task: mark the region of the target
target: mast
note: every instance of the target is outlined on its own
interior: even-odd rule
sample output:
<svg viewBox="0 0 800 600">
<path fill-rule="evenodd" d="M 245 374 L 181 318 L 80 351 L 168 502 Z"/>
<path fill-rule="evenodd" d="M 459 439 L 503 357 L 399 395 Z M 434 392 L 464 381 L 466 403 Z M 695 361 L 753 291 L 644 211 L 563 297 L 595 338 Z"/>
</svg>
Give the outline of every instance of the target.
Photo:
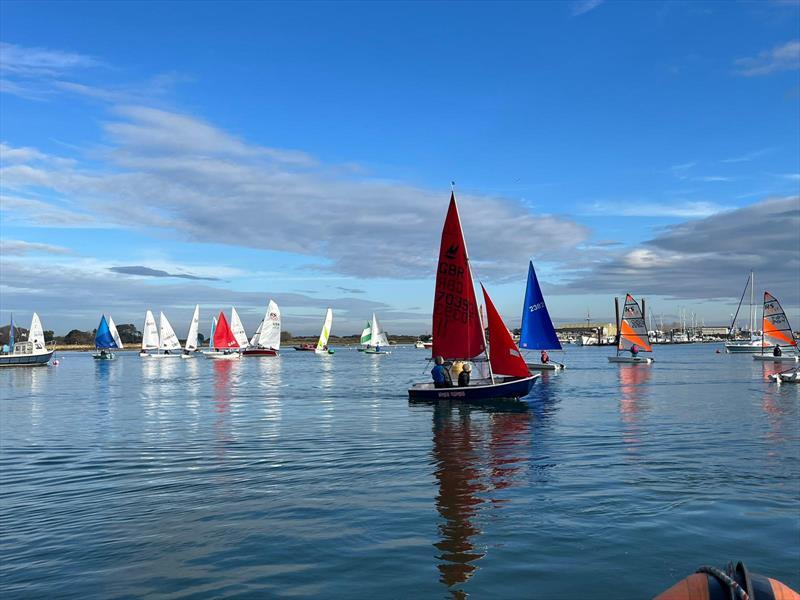
<svg viewBox="0 0 800 600">
<path fill-rule="evenodd" d="M 620 329 L 620 314 L 618 298 L 615 295 L 614 300 L 615 308 L 616 334 L 616 338 L 615 342 L 617 357 L 619 354 Z"/>
<path fill-rule="evenodd" d="M 751 269 L 751 298 L 750 302 L 751 306 L 751 317 L 750 336 L 751 342 L 754 338 L 754 334 L 756 314 L 754 302 L 754 273 Z"/>
</svg>

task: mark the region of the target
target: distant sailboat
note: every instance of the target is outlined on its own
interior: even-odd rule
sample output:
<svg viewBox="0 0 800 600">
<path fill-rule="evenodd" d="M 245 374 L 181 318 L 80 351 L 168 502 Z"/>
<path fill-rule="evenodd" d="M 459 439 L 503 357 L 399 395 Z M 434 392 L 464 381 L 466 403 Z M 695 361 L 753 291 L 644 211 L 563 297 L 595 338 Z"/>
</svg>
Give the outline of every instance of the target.
<svg viewBox="0 0 800 600">
<path fill-rule="evenodd" d="M 362 331 L 359 342 L 362 347 L 357 349 L 360 352 L 364 352 L 368 346 L 372 337 L 372 327 L 371 322 L 368 321 Z"/>
<path fill-rule="evenodd" d="M 376 316 L 373 312 L 372 320 L 370 327 L 370 335 L 364 351 L 367 354 L 390 354 L 385 348 L 388 348 L 389 344 L 387 335 L 381 328 Z"/>
<path fill-rule="evenodd" d="M 750 289 L 750 311 L 748 327 L 750 336 L 750 340 L 741 341 L 731 341 L 725 344 L 726 353 L 752 353 L 761 351 L 763 342 L 761 337 L 757 336 L 755 332 L 756 326 L 756 318 L 754 272 L 752 270 L 747 281 L 738 305 L 729 330 L 729 334 L 732 340 L 733 340 L 735 329 L 735 324 L 747 291 L 748 285 Z"/>
<path fill-rule="evenodd" d="M 557 336 L 540 288 L 532 262 L 529 262 L 527 286 L 522 316 L 519 345 L 521 350 L 561 350 L 562 346 Z M 527 368 L 534 370 L 560 370 L 564 368 L 563 364 L 551 361 L 544 363 L 537 361 L 526 360 Z"/>
<path fill-rule="evenodd" d="M 265 315 L 252 339 L 250 341 L 248 346 L 243 352 L 243 356 L 277 356 L 280 347 L 281 327 L 281 317 L 279 307 L 274 301 L 270 299 Z"/>
<path fill-rule="evenodd" d="M 654 362 L 654 358 L 638 356 L 632 352 L 630 356 L 619 355 L 623 352 L 630 351 L 635 345 L 638 352 L 653 352 L 650 345 L 642 309 L 638 303 L 631 295 L 627 293 L 621 317 L 618 308 L 618 301 L 615 297 L 615 309 L 617 313 L 617 348 L 616 355 L 608 357 L 609 362 L 619 363 L 650 364 Z"/>
<path fill-rule="evenodd" d="M 764 296 L 762 320 L 762 352 L 753 356 L 755 360 L 774 362 L 800 362 L 800 355 L 798 355 L 798 344 L 787 317 L 778 300 L 768 292 L 764 292 Z M 780 349 L 780 354 L 776 356 L 774 352 L 775 347 Z"/>
<path fill-rule="evenodd" d="M 332 308 L 327 308 L 325 319 L 317 344 L 304 344 L 300 346 L 294 346 L 294 349 L 300 351 L 310 351 L 318 354 L 322 354 L 326 353 L 333 354 L 333 350 L 328 348 L 328 343 L 332 326 L 333 313 Z"/>
<path fill-rule="evenodd" d="M 53 355 L 55 347 L 53 342 L 48 345 L 45 341 L 43 329 L 38 314 L 34 312 L 32 318 L 27 342 L 15 342 L 13 318 L 12 315 L 9 331 L 9 341 L 8 348 L 3 350 L 0 354 L 0 367 L 15 366 L 46 366 Z"/>
<path fill-rule="evenodd" d="M 454 194 L 452 194 L 442 232 L 437 270 L 433 317 L 433 357 L 441 357 L 446 361 L 470 361 L 475 363 L 476 371 L 482 371 L 488 367 L 488 376 L 475 379 L 466 387 L 437 387 L 431 382 L 413 384 L 408 391 L 410 401 L 453 401 L 478 402 L 501 398 L 519 398 L 527 395 L 539 375 L 531 375 L 518 349 L 485 289 L 483 289 L 490 343 L 488 350 L 473 284 L 467 251 Z"/>
<path fill-rule="evenodd" d="M 191 322 L 184 348 L 184 352 L 180 356 L 186 359 L 194 357 L 194 353 L 198 348 L 199 311 L 199 305 L 196 305 Z"/>
<path fill-rule="evenodd" d="M 230 360 L 239 359 L 241 355 L 238 350 L 240 346 L 231 329 L 223 312 L 221 311 L 218 316 L 213 336 L 214 352 L 209 352 L 204 354 L 206 358 L 220 360 Z"/>
<path fill-rule="evenodd" d="M 242 323 L 234 306 L 231 309 L 231 314 L 230 329 L 238 344 L 239 348 L 246 348 L 249 341 Z"/>
<path fill-rule="evenodd" d="M 157 351 L 159 347 L 159 337 L 158 330 L 153 313 L 149 310 L 146 311 L 142 340 L 142 347 L 140 353 L 139 353 L 141 357 L 147 357 L 151 356 L 150 351 L 152 350 Z"/>
<path fill-rule="evenodd" d="M 104 315 L 103 315 L 96 331 L 95 340 L 95 345 L 98 352 L 92 355 L 94 359 L 101 360 L 113 360 L 116 356 L 109 350 L 118 348 L 117 344 L 110 330 L 109 324 Z"/>
</svg>

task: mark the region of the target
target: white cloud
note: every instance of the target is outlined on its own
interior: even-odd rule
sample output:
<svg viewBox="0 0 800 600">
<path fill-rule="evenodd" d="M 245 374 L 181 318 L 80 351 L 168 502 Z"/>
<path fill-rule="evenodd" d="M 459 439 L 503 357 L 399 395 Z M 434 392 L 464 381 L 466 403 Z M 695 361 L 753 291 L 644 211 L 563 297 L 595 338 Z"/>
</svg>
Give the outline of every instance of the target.
<svg viewBox="0 0 800 600">
<path fill-rule="evenodd" d="M 770 50 L 760 52 L 757 56 L 741 58 L 735 61 L 738 75 L 753 76 L 765 75 L 781 71 L 800 69 L 800 41 L 794 40 L 778 46 Z"/>
<path fill-rule="evenodd" d="M 596 8 L 602 4 L 604 0 L 579 0 L 572 3 L 571 11 L 573 16 L 579 16 L 584 14 Z"/>
<path fill-rule="evenodd" d="M 689 218 L 704 218 L 728 210 L 728 207 L 711 202 L 701 201 L 692 201 L 661 203 L 629 201 L 621 201 L 617 202 L 596 202 L 585 212 L 592 214 L 609 216 L 611 215 L 627 217 L 666 217 Z"/>
<path fill-rule="evenodd" d="M 64 247 L 41 243 L 29 242 L 21 240 L 0 240 L 0 256 L 22 256 L 34 254 L 47 254 L 64 255 L 73 254 L 72 250 Z"/>
<path fill-rule="evenodd" d="M 54 76 L 72 70 L 101 66 L 101 62 L 90 56 L 72 52 L 31 47 L 25 47 L 3 42 L 0 42 L 0 67 L 5 73 L 25 77 Z"/>
</svg>

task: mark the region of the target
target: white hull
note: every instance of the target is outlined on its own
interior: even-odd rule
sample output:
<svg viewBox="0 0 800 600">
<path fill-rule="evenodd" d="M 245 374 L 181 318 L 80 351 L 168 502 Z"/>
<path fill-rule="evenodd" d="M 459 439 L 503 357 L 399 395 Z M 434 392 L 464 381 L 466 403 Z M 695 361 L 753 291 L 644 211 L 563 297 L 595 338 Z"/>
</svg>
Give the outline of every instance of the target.
<svg viewBox="0 0 800 600">
<path fill-rule="evenodd" d="M 584 336 L 580 336 L 576 341 L 576 345 L 583 346 L 598 345 L 598 341 L 596 337 Z"/>
<path fill-rule="evenodd" d="M 725 349 L 727 353 L 752 353 L 756 352 L 760 353 L 763 349 L 763 344 L 760 339 L 752 341 L 728 343 L 725 344 Z"/>
<path fill-rule="evenodd" d="M 167 354 L 159 353 L 154 354 L 140 355 L 143 358 L 178 358 L 182 356 L 182 354 L 178 353 Z"/>
<path fill-rule="evenodd" d="M 608 361 L 612 363 L 642 364 L 650 364 L 654 362 L 654 359 L 649 357 L 641 357 L 619 356 L 608 356 Z"/>
<path fill-rule="evenodd" d="M 548 370 L 559 371 L 565 369 L 565 365 L 558 363 L 552 362 L 544 363 L 530 362 L 526 362 L 526 366 L 527 366 L 529 370 Z"/>
<path fill-rule="evenodd" d="M 753 355 L 753 359 L 759 361 L 779 363 L 786 362 L 800 362 L 800 356 L 796 355 L 790 355 L 774 356 L 766 354 L 757 354 Z"/>
<path fill-rule="evenodd" d="M 770 376 L 770 377 L 774 382 L 779 384 L 784 383 L 800 383 L 800 369 L 796 369 L 790 372 L 784 373 L 777 373 Z"/>
<path fill-rule="evenodd" d="M 241 358 L 241 354 L 237 352 L 230 353 L 218 352 L 220 353 L 215 352 L 213 353 L 204 353 L 205 358 L 213 360 L 237 360 Z"/>
</svg>

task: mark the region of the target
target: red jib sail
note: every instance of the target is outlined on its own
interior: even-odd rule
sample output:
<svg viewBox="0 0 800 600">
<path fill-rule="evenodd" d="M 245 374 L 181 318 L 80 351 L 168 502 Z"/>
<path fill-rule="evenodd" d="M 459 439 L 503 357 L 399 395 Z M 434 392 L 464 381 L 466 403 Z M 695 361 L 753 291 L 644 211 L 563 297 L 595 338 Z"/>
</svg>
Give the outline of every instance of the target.
<svg viewBox="0 0 800 600">
<path fill-rule="evenodd" d="M 218 317 L 217 325 L 213 335 L 214 348 L 218 349 L 235 348 L 240 347 L 231 330 L 223 312 L 221 311 Z"/>
<path fill-rule="evenodd" d="M 530 373 L 520 352 L 484 287 L 481 285 L 485 301 L 490 343 L 490 350 L 489 355 L 492 371 L 497 374 L 519 377 L 529 377 Z"/>
<path fill-rule="evenodd" d="M 454 194 L 452 194 L 442 233 L 437 273 L 432 326 L 433 341 L 432 356 L 441 356 L 446 359 L 469 359 L 477 356 L 485 351 L 485 343 L 476 300 L 459 216 Z"/>
</svg>

